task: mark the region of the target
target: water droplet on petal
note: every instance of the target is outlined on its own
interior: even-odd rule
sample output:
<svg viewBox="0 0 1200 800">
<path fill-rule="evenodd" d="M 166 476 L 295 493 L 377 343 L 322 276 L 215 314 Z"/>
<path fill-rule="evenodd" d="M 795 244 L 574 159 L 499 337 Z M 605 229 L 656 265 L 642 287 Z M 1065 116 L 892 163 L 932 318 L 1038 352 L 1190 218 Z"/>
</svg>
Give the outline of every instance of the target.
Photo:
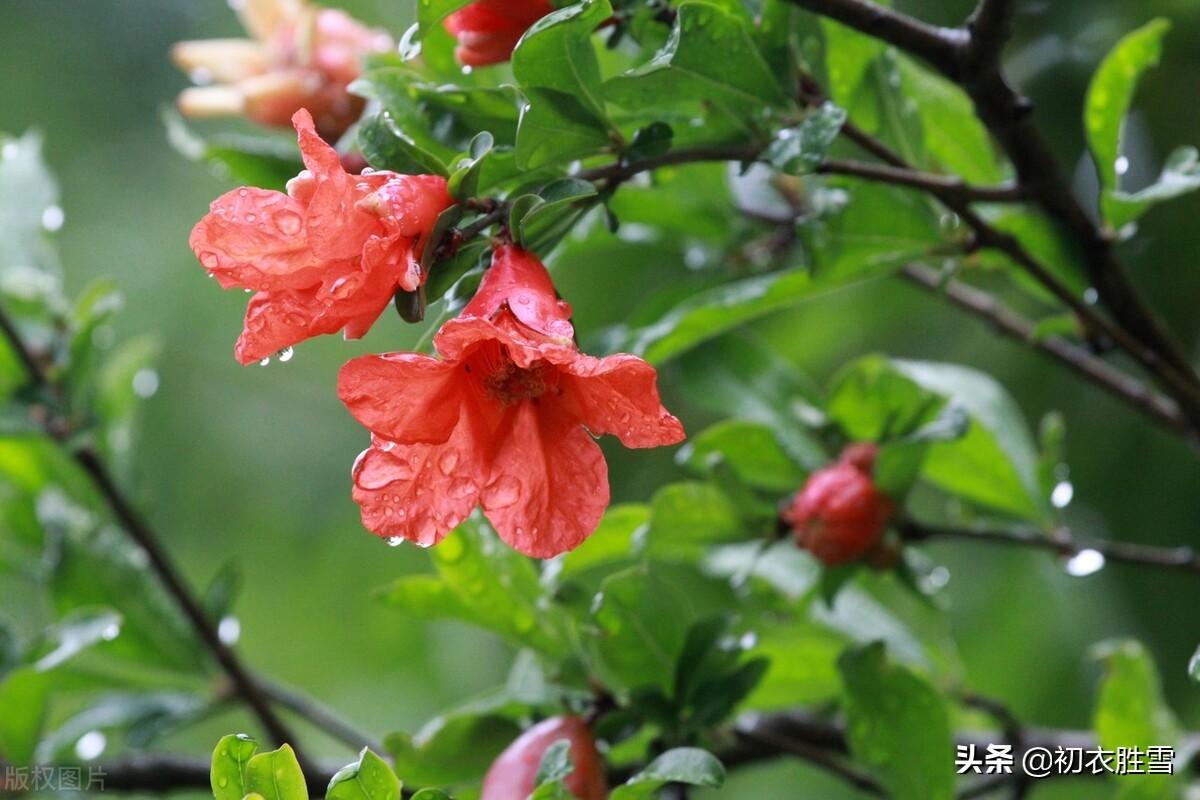
<svg viewBox="0 0 1200 800">
<path fill-rule="evenodd" d="M 218 267 L 220 262 L 218 255 L 215 252 L 207 251 L 200 254 L 200 261 L 205 268 L 214 269 Z"/>
<path fill-rule="evenodd" d="M 294 355 L 294 349 L 290 346 L 282 349 L 277 352 L 276 356 L 281 363 L 285 363 L 291 360 Z"/>
<path fill-rule="evenodd" d="M 259 361 L 259 366 L 265 367 L 270 364 L 270 357 L 265 357 Z"/>
<path fill-rule="evenodd" d="M 517 479 L 511 476 L 502 476 L 496 481 L 486 487 L 483 493 L 482 504 L 489 509 L 500 509 L 508 507 L 517 502 L 521 493 L 521 484 Z"/>
<path fill-rule="evenodd" d="M 453 471 L 458 462 L 458 452 L 453 450 L 448 450 L 439 457 L 438 461 L 438 465 L 443 474 L 449 476 Z"/>
<path fill-rule="evenodd" d="M 289 236 L 296 235 L 301 229 L 303 222 L 299 214 L 289 210 L 282 210 L 275 213 L 273 217 L 273 221 L 278 230 L 285 235 Z"/>
<path fill-rule="evenodd" d="M 395 547 L 399 546 L 405 542 L 405 538 L 398 536 L 394 536 L 385 538 L 385 543 L 390 547 Z"/>
</svg>

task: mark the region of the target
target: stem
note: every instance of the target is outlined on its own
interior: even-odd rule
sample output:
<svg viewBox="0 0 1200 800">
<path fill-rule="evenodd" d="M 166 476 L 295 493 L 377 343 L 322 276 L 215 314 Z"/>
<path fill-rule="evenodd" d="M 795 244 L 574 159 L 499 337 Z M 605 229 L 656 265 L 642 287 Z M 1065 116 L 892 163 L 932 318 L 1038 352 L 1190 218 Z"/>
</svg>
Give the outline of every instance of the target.
<svg viewBox="0 0 1200 800">
<path fill-rule="evenodd" d="M 378 754 L 384 754 L 386 750 L 381 741 L 368 733 L 361 731 L 327 707 L 297 691 L 265 677 L 258 676 L 257 681 L 262 692 L 274 703 L 288 709 L 321 730 L 355 750 L 359 750 L 366 747 Z"/>
<path fill-rule="evenodd" d="M 946 299 L 963 310 L 986 321 L 1000 334 L 1024 343 L 1055 359 L 1086 379 L 1185 439 L 1195 448 L 1200 448 L 1200 442 L 1174 401 L 1149 389 L 1136 379 L 1113 367 L 1084 348 L 1060 336 L 1039 336 L 1033 323 L 1000 303 L 994 296 L 959 281 L 945 278 L 941 272 L 921 264 L 909 264 L 898 273 L 911 283 Z"/>
<path fill-rule="evenodd" d="M 123 530 L 146 554 L 150 567 L 204 645 L 226 674 L 238 696 L 244 701 L 277 744 L 290 743 L 295 747 L 297 742 L 289 729 L 271 707 L 261 689 L 233 651 L 221 641 L 216 627 L 188 587 L 161 544 L 160 538 L 125 497 L 97 453 L 88 447 L 70 447 L 66 433 L 52 436 L 70 455 L 88 477 Z M 11 319 L 0 308 L 0 330 L 27 369 L 31 381 L 38 386 L 52 391 L 55 387 L 46 371 L 40 367 Z M 304 761 L 297 749 L 297 757 L 303 765 Z"/>
<path fill-rule="evenodd" d="M 1049 533 L 1030 529 L 1007 530 L 997 529 L 976 529 L 929 526 L 913 521 L 902 521 L 898 526 L 905 541 L 916 542 L 945 539 L 1035 548 L 1063 555 L 1074 555 L 1085 550 L 1093 550 L 1103 554 L 1105 561 L 1176 570 L 1200 576 L 1200 555 L 1191 547 L 1164 547 L 1117 541 L 1096 539 L 1080 539 L 1073 537 L 1069 530 L 1062 528 Z"/>
<path fill-rule="evenodd" d="M 880 165 L 855 161 L 827 159 L 816 169 L 817 173 L 846 175 L 871 181 L 919 189 L 939 197 L 952 198 L 957 206 L 973 202 L 1021 202 L 1024 194 L 1021 187 L 1014 185 L 983 187 L 968 184 L 960 178 L 915 170 L 891 165 Z"/>
</svg>

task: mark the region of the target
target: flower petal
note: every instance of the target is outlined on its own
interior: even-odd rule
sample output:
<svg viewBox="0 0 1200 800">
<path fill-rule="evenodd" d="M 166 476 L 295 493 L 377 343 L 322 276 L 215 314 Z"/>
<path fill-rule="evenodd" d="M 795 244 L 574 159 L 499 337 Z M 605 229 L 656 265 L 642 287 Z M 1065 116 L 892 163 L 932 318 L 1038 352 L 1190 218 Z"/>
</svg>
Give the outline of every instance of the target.
<svg viewBox="0 0 1200 800">
<path fill-rule="evenodd" d="M 376 435 L 402 444 L 446 442 L 459 420 L 465 385 L 463 365 L 415 353 L 394 353 L 385 355 L 367 355 L 350 360 L 341 369 L 338 379 L 338 395 L 355 419 Z"/>
<path fill-rule="evenodd" d="M 386 275 L 377 276 L 362 272 L 350 261 L 329 263 L 322 282 L 316 287 L 301 290 L 261 292 L 253 296 L 248 304 L 243 331 L 235 349 L 235 355 L 242 364 L 252 363 L 314 336 L 333 333 L 345 328 L 348 336 L 361 335 L 378 317 L 391 301 L 394 285 Z"/>
<path fill-rule="evenodd" d="M 366 176 L 351 176 L 344 170 L 337 152 L 317 134 L 311 114 L 302 108 L 292 117 L 304 163 L 318 184 L 307 209 L 307 237 L 309 245 L 315 253 L 326 259 L 347 259 L 359 256 L 364 244 L 371 235 L 383 232 L 379 217 L 357 207 L 358 201 L 387 182 L 390 173 L 377 173 Z"/>
<path fill-rule="evenodd" d="M 675 444 L 686 438 L 682 424 L 662 406 L 657 386 L 657 373 L 654 367 L 639 357 L 627 354 L 619 354 L 603 358 L 581 355 L 569 363 L 561 366 L 568 403 L 573 404 L 580 418 L 593 435 L 615 434 L 627 448 L 643 448 Z"/>
<path fill-rule="evenodd" d="M 544 361 L 554 364 L 568 363 L 578 356 L 578 349 L 572 344 L 564 344 L 535 335 L 518 323 L 512 315 L 506 311 L 494 321 L 477 317 L 461 316 L 450 320 L 443 324 L 434 337 L 435 348 L 446 360 L 461 360 L 473 351 L 482 341 L 496 341 L 503 345 L 508 356 L 518 367 L 526 368 L 538 361 Z"/>
<path fill-rule="evenodd" d="M 610 499 L 607 466 L 600 448 L 577 422 L 552 403 L 524 402 L 517 406 L 494 458 L 488 483 L 482 492 L 480 501 L 487 516 L 502 539 L 515 549 L 531 557 L 548 558 L 576 548 L 595 530 Z"/>
<path fill-rule="evenodd" d="M 353 469 L 353 498 L 359 505 L 364 526 L 381 537 L 402 537 L 423 546 L 435 545 L 451 530 L 463 521 L 478 502 L 479 489 L 486 473 L 484 450 L 478 446 L 479 428 L 472 412 L 464 411 L 449 439 L 440 444 L 396 444 L 376 438 L 369 449 L 361 454 Z"/>
<path fill-rule="evenodd" d="M 223 194 L 211 204 L 209 213 L 194 226 L 188 243 L 203 265 L 225 288 L 238 287 L 256 290 L 280 290 L 301 288 L 319 283 L 326 264 L 307 247 L 304 234 L 304 208 L 300 202 L 280 192 L 248 187 L 243 187 Z"/>
<path fill-rule="evenodd" d="M 570 321 L 571 309 L 569 304 L 559 299 L 547 269 L 535 255 L 514 245 L 506 244 L 494 249 L 492 261 L 475 295 L 462 312 L 462 316 L 492 318 L 507 307 L 518 321 L 539 334 L 556 339 L 565 344 L 573 341 L 574 331 Z"/>
</svg>

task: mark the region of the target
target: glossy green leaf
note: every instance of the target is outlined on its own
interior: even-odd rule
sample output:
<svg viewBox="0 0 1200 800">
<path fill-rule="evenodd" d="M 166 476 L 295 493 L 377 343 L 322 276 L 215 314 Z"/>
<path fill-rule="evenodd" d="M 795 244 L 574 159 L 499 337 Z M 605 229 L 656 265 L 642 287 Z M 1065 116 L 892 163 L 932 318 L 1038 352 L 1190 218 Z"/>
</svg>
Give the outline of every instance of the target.
<svg viewBox="0 0 1200 800">
<path fill-rule="evenodd" d="M 4 149 L 0 162 L 0 275 L 17 266 L 31 266 L 37 271 L 58 272 L 57 256 L 48 239 L 46 221 L 53 221 L 52 229 L 61 223 L 58 185 L 42 158 L 42 136 L 36 132 L 30 132 L 19 138 L 12 138 L 0 133 L 0 148 Z"/>
<path fill-rule="evenodd" d="M 519 168 L 530 170 L 549 165 L 564 164 L 575 159 L 602 152 L 611 147 L 612 143 L 609 133 L 594 114 L 573 95 L 550 89 L 528 88 L 523 91 L 528 101 L 521 112 L 518 128 L 516 151 L 516 163 Z"/>
<path fill-rule="evenodd" d="M 1098 691 L 1093 723 L 1101 747 L 1114 751 L 1120 748 L 1140 748 L 1144 753 L 1148 747 L 1176 747 L 1181 735 L 1179 724 L 1165 702 L 1159 676 L 1151 655 L 1138 643 L 1131 640 L 1102 643 L 1095 651 L 1105 669 Z M 1179 797 L 1182 781 L 1179 775 L 1135 775 L 1117 779 L 1119 800 L 1165 800 Z"/>
<path fill-rule="evenodd" d="M 682 482 L 665 485 L 655 493 L 651 505 L 651 516 L 648 546 L 650 552 L 663 553 L 745 538 L 747 532 L 737 509 L 727 494 L 712 484 L 696 482 Z"/>
<path fill-rule="evenodd" d="M 340 770 L 333 776 L 325 793 L 326 800 L 399 800 L 401 796 L 401 783 L 389 765 L 380 757 L 364 747 L 357 761 Z"/>
<path fill-rule="evenodd" d="M 660 755 L 621 786 L 616 787 L 610 795 L 610 800 L 644 800 L 655 796 L 660 789 L 669 783 L 679 783 L 716 789 L 723 785 L 725 778 L 725 768 L 713 754 L 699 748 L 683 747 L 669 750 Z"/>
<path fill-rule="evenodd" d="M 643 109 L 684 100 L 716 101 L 733 108 L 759 113 L 763 106 L 782 106 L 788 101 L 779 84 L 759 51 L 745 19 L 711 3 L 693 0 L 678 4 L 676 18 L 668 41 L 649 62 L 607 82 L 604 89 L 613 102 L 632 109 Z"/>
<path fill-rule="evenodd" d="M 665 154 L 670 150 L 674 136 L 674 132 L 671 126 L 665 122 L 657 121 L 636 130 L 630 144 L 625 153 L 626 159 L 631 162 L 636 162 L 656 158 Z"/>
<path fill-rule="evenodd" d="M 562 575 L 568 577 L 595 567 L 633 558 L 639 547 L 638 537 L 643 538 L 649 527 L 651 513 L 649 505 L 629 503 L 610 505 L 595 532 L 576 549 L 564 555 L 562 562 Z"/>
<path fill-rule="evenodd" d="M 357 144 L 367 161 L 377 169 L 384 169 L 406 174 L 432 174 L 448 176 L 449 172 L 445 163 L 438 155 L 419 144 L 414 138 L 399 127 L 389 112 L 383 111 L 377 114 L 364 118 L 357 128 Z"/>
<path fill-rule="evenodd" d="M 806 473 L 790 456 L 771 427 L 761 423 L 744 420 L 726 420 L 692 436 L 679 452 L 678 460 L 703 473 L 708 473 L 713 462 L 726 462 L 742 481 L 752 486 L 775 491 L 792 491 L 803 482 Z"/>
<path fill-rule="evenodd" d="M 494 137 L 486 130 L 474 136 L 468 146 L 466 154 L 455 166 L 448 180 L 448 191 L 457 201 L 464 201 L 475 196 L 478 192 L 482 170 L 488 158 L 494 151 Z"/>
<path fill-rule="evenodd" d="M 241 800 L 248 792 L 246 776 L 247 767 L 250 760 L 258 751 L 258 745 L 254 740 L 243 734 L 222 736 L 213 752 L 210 773 L 210 781 L 215 800 Z"/>
<path fill-rule="evenodd" d="M 293 750 L 288 744 L 283 744 L 279 749 L 254 755 L 246 764 L 244 776 L 246 793 L 257 793 L 267 800 L 308 800 L 309 795 L 304 776 Z"/>
<path fill-rule="evenodd" d="M 39 671 L 47 671 L 59 666 L 81 652 L 97 644 L 114 639 L 119 635 L 122 619 L 120 614 L 108 609 L 79 608 L 71 611 L 45 633 L 47 651 L 36 660 L 35 668 Z"/>
<path fill-rule="evenodd" d="M 469 4 L 472 0 L 417 0 L 416 5 L 417 18 L 420 31 L 422 35 L 431 30 L 453 12 Z"/>
<path fill-rule="evenodd" d="M 1200 154 L 1195 147 L 1179 147 L 1169 155 L 1159 176 L 1152 185 L 1133 193 L 1114 191 L 1105 196 L 1105 210 L 1109 223 L 1115 228 L 1119 228 L 1136 219 L 1156 204 L 1175 198 L 1200 188 Z"/>
<path fill-rule="evenodd" d="M 843 708 L 847 721 L 847 738 L 854 758 L 869 767 L 895 800 L 950 800 L 955 796 L 954 743 L 946 702 L 933 687 L 908 669 L 888 662 L 884 646 L 879 643 L 846 652 L 838 662 L 845 688 Z"/>
<path fill-rule="evenodd" d="M 472 518 L 455 530 L 430 553 L 438 573 L 437 577 L 420 575 L 401 578 L 381 592 L 381 599 L 416 616 L 458 619 L 487 629 L 519 645 L 528 646 L 549 655 L 562 655 L 567 645 L 562 636 L 561 610 L 553 607 L 543 608 L 537 572 L 527 559 L 500 542 L 482 522 Z"/>
<path fill-rule="evenodd" d="M 605 115 L 599 63 L 591 39 L 596 28 L 613 14 L 609 0 L 582 0 L 543 17 L 527 30 L 512 55 L 512 72 L 521 88 L 548 90 L 575 97 L 603 128 Z"/>
<path fill-rule="evenodd" d="M 590 643 L 598 659 L 601 674 L 606 677 L 606 685 L 615 690 L 654 686 L 665 692 L 671 689 L 677 658 L 683 647 L 692 612 L 689 599 L 656 570 L 646 566 L 640 566 L 612 575 L 604 581 L 593 605 L 593 616 L 597 627 Z"/>
<path fill-rule="evenodd" d="M 535 786 L 539 787 L 545 784 L 561 782 L 574 771 L 574 766 L 571 760 L 571 743 L 565 739 L 560 739 L 547 747 L 540 760 L 535 780 Z"/>
<path fill-rule="evenodd" d="M 810 111 L 799 125 L 779 131 L 775 138 L 763 153 L 763 158 L 781 171 L 795 175 L 813 172 L 824 159 L 827 150 L 837 138 L 846 119 L 846 112 L 832 103 L 827 102 Z"/>
<path fill-rule="evenodd" d="M 1151 21 L 1122 38 L 1103 60 L 1094 75 L 1088 89 L 1085 102 L 1084 123 L 1089 145 L 1100 179 L 1103 206 L 1107 217 L 1108 207 L 1107 195 L 1119 189 L 1117 161 L 1121 154 L 1121 132 L 1139 81 L 1143 73 L 1158 63 L 1162 53 L 1162 40 L 1171 26 L 1168 20 L 1159 18 Z"/>
<path fill-rule="evenodd" d="M 168 110 L 161 115 L 168 141 L 175 150 L 188 159 L 206 164 L 218 177 L 260 187 L 283 190 L 287 181 L 296 175 L 303 167 L 294 138 L 255 136 L 225 133 L 207 138 L 195 133 L 175 110 Z"/>
<path fill-rule="evenodd" d="M 825 67 L 828 77 L 829 91 L 833 101 L 847 108 L 853 100 L 870 66 L 883 52 L 885 45 L 881 40 L 859 32 L 825 17 L 821 17 L 819 22 L 824 42 Z"/>
<path fill-rule="evenodd" d="M 157 742 L 162 736 L 196 720 L 211 709 L 210 699 L 201 695 L 188 692 L 162 690 L 148 691 L 140 687 L 134 690 L 106 692 L 59 724 L 42 738 L 37 751 L 37 760 L 48 763 L 69 759 L 81 738 L 92 731 L 122 732 L 124 741 L 132 748 L 143 749 Z"/>
<path fill-rule="evenodd" d="M 841 685 L 836 661 L 845 647 L 846 638 L 827 628 L 804 620 L 787 620 L 780 624 L 756 630 L 758 640 L 753 652 L 769 661 L 766 674 L 746 701 L 750 707 L 763 710 L 791 708 L 797 705 L 827 702 L 839 694 Z M 763 555 L 763 561 L 769 559 L 772 555 Z M 780 565 L 771 565 L 776 570 Z"/>
<path fill-rule="evenodd" d="M 911 59 L 901 58 L 899 63 L 905 97 L 916 103 L 921 117 L 925 151 L 940 171 L 960 176 L 967 181 L 983 185 L 999 183 L 1005 177 L 989 134 L 975 113 L 971 100 L 961 88 Z"/>
</svg>

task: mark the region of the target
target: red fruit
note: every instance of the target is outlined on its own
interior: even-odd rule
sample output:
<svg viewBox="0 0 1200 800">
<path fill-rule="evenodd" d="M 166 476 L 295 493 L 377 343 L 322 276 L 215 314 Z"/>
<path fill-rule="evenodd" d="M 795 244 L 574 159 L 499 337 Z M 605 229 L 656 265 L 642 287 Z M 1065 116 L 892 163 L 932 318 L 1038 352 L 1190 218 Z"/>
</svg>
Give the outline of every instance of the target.
<svg viewBox="0 0 1200 800">
<path fill-rule="evenodd" d="M 861 557 L 875 545 L 895 511 L 895 504 L 874 485 L 871 473 L 877 449 L 874 445 L 861 443 L 846 447 L 838 463 L 814 472 L 781 516 L 793 529 L 797 543 L 827 565 L 837 565 Z"/>
<path fill-rule="evenodd" d="M 557 741 L 565 739 L 570 743 L 570 757 L 575 769 L 565 780 L 566 787 L 579 800 L 604 800 L 608 794 L 602 761 L 591 731 L 583 720 L 576 716 L 552 717 L 530 728 L 514 741 L 493 763 L 484 780 L 480 800 L 524 800 L 534 790 L 538 771 L 543 756 L 548 748 Z"/>
</svg>

